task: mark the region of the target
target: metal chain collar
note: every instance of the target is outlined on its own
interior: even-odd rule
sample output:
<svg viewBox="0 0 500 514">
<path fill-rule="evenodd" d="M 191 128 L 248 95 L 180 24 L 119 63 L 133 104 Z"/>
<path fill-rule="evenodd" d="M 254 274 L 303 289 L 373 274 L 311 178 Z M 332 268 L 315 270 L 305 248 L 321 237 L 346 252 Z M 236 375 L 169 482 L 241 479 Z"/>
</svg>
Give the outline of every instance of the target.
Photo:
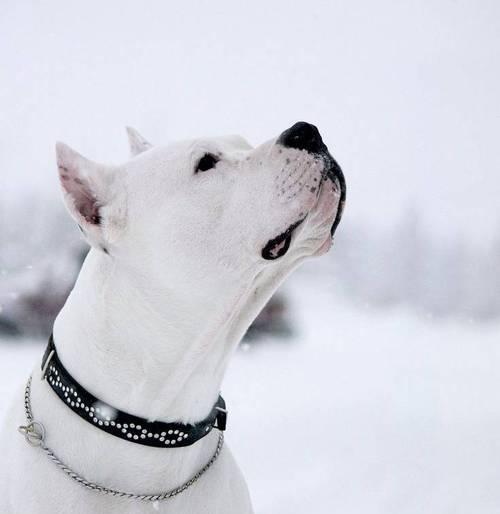
<svg viewBox="0 0 500 514">
<path fill-rule="evenodd" d="M 113 489 L 97 484 L 87 480 L 70 468 L 56 456 L 54 452 L 44 444 L 45 434 L 45 430 L 42 424 L 34 420 L 32 412 L 30 396 L 31 390 L 32 376 L 30 376 L 26 385 L 24 398 L 25 412 L 28 423 L 26 426 L 20 426 L 19 431 L 24 434 L 27 441 L 30 445 L 40 447 L 54 464 L 60 468 L 65 474 L 85 488 L 107 495 L 134 500 L 138 500 L 146 502 L 155 502 L 170 499 L 180 494 L 194 484 L 214 463 L 218 457 L 222 449 L 224 440 L 224 435 L 222 431 L 220 433 L 216 450 L 210 460 L 190 479 L 179 487 L 169 491 L 157 494 L 136 494 Z"/>
</svg>

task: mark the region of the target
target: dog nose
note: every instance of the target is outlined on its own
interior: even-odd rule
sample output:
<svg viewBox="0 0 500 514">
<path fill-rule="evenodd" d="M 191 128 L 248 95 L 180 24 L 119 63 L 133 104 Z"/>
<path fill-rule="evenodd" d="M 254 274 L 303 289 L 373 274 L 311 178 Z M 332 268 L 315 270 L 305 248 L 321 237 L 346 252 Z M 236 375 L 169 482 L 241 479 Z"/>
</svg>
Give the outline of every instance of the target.
<svg viewBox="0 0 500 514">
<path fill-rule="evenodd" d="M 279 137 L 277 141 L 280 144 L 286 147 L 293 148 L 301 150 L 305 150 L 311 153 L 317 153 L 326 151 L 326 147 L 316 126 L 306 122 L 301 121 L 296 123 L 291 127 L 283 132 Z"/>
</svg>

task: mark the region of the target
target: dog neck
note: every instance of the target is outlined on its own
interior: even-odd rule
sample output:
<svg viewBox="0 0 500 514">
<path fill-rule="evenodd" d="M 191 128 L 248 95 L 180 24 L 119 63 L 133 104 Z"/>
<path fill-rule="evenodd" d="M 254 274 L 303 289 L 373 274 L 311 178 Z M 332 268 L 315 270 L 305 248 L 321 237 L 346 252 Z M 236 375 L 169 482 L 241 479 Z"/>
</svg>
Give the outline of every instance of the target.
<svg viewBox="0 0 500 514">
<path fill-rule="evenodd" d="M 139 282 L 119 268 L 112 258 L 93 248 L 87 256 L 76 284 L 54 325 L 54 338 L 61 360 L 76 380 L 101 400 L 121 410 L 150 420 L 194 422 L 207 416 L 217 398 L 229 357 L 249 325 L 287 273 L 282 273 L 267 282 L 267 287 L 258 287 L 264 278 L 262 273 L 252 279 L 239 280 L 237 285 L 222 284 L 211 294 L 186 299 L 172 291 L 170 295 L 150 284 Z"/>
</svg>

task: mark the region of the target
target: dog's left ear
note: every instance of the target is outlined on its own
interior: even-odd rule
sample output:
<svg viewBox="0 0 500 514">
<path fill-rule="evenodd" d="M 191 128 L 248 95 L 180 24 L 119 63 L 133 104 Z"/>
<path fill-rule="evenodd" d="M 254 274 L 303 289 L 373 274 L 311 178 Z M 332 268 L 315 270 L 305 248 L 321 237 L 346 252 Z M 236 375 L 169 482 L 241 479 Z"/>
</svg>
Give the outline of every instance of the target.
<svg viewBox="0 0 500 514">
<path fill-rule="evenodd" d="M 92 246 L 107 251 L 108 245 L 114 242 L 125 225 L 126 209 L 125 186 L 119 169 L 114 167 L 101 165 L 87 159 L 63 143 L 57 143 L 56 148 L 58 171 L 66 205 L 71 215 L 79 225 L 87 240 Z"/>
<path fill-rule="evenodd" d="M 126 129 L 129 141 L 130 152 L 132 157 L 133 157 L 153 147 L 153 145 L 146 140 L 138 131 L 131 127 L 126 127 Z"/>
</svg>

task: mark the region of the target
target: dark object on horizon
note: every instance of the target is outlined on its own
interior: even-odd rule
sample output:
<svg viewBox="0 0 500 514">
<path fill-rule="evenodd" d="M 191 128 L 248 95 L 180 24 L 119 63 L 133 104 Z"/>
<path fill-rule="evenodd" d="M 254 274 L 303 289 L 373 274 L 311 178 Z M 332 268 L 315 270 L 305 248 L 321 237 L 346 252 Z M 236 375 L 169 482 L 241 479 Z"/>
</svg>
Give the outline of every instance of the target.
<svg viewBox="0 0 500 514">
<path fill-rule="evenodd" d="M 277 336 L 284 339 L 292 335 L 293 331 L 287 315 L 288 309 L 286 299 L 282 293 L 278 292 L 273 296 L 260 313 L 249 328 L 243 339 L 246 342 L 253 342 L 265 336 Z"/>
</svg>

